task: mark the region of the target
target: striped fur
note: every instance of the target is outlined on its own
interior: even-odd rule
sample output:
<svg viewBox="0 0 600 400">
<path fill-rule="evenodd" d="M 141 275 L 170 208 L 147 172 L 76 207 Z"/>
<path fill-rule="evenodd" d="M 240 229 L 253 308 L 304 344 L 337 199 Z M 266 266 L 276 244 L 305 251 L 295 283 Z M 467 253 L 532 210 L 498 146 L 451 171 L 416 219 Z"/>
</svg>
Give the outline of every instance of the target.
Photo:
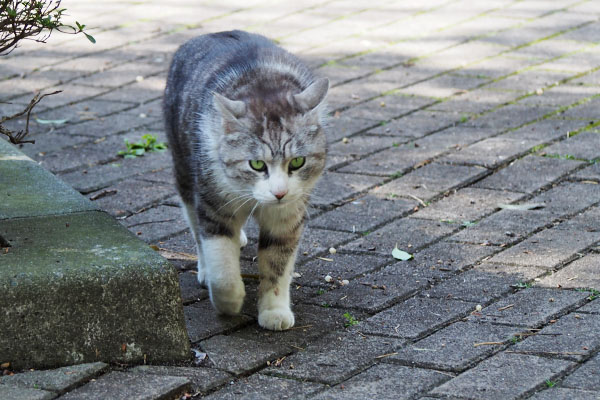
<svg viewBox="0 0 600 400">
<path fill-rule="evenodd" d="M 293 326 L 294 318 L 290 308 L 289 285 L 310 192 L 325 167 L 326 147 L 324 128 L 326 109 L 324 100 L 328 87 L 327 79 L 317 79 L 301 61 L 261 36 L 239 31 L 231 31 L 200 36 L 181 46 L 174 56 L 169 72 L 164 98 L 164 111 L 167 135 L 173 156 L 176 185 L 182 201 L 185 214 L 198 246 L 198 279 L 208 286 L 212 302 L 218 311 L 227 314 L 235 314 L 240 311 L 245 293 L 239 266 L 239 247 L 247 242 L 242 228 L 248 218 L 254 216 L 260 227 L 259 250 L 259 324 L 267 329 L 280 330 Z M 297 170 L 290 169 L 290 161 L 297 157 L 305 157 L 305 164 Z M 264 171 L 257 171 L 250 166 L 249 160 L 262 160 L 268 168 Z"/>
</svg>

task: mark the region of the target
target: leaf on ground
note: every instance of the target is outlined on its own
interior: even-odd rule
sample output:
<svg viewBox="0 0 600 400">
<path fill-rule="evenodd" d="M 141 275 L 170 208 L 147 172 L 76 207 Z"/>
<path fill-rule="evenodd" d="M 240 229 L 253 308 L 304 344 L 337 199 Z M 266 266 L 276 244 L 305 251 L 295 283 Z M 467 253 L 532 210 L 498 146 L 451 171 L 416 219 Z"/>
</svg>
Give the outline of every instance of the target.
<svg viewBox="0 0 600 400">
<path fill-rule="evenodd" d="M 161 256 L 169 260 L 197 261 L 198 260 L 197 255 L 189 253 L 173 251 L 163 248 L 159 248 L 159 252 Z"/>
<path fill-rule="evenodd" d="M 413 257 L 411 254 L 399 249 L 398 250 L 397 244 L 394 249 L 392 251 L 392 256 L 396 259 L 400 260 L 405 261 L 412 259 Z"/>
<path fill-rule="evenodd" d="M 36 117 L 36 122 L 43 125 L 50 124 L 60 125 L 65 123 L 69 121 L 69 119 L 63 119 L 49 120 L 41 119 Z"/>
<path fill-rule="evenodd" d="M 543 208 L 546 206 L 542 203 L 526 203 L 522 204 L 498 204 L 498 205 L 501 209 L 512 210 L 518 210 L 523 211 Z"/>
</svg>

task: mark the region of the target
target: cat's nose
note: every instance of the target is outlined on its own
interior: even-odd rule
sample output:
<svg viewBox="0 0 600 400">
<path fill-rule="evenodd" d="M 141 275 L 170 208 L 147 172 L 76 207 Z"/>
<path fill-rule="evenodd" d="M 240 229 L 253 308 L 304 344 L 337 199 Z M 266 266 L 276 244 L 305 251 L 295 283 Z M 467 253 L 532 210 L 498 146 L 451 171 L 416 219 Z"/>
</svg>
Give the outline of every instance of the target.
<svg viewBox="0 0 600 400">
<path fill-rule="evenodd" d="M 285 190 L 281 190 L 283 191 L 273 192 L 271 193 L 279 200 L 281 200 L 287 193 L 287 191 Z"/>
</svg>

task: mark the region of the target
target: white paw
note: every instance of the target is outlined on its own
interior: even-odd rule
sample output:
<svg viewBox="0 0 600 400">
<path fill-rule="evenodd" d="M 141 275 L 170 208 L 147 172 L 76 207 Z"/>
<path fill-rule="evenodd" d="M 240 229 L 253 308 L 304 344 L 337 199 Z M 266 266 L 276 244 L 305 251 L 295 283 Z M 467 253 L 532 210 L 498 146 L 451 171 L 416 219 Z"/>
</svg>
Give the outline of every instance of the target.
<svg viewBox="0 0 600 400">
<path fill-rule="evenodd" d="M 279 308 L 275 309 L 271 309 L 265 310 L 259 312 L 258 322 L 260 326 L 266 329 L 277 331 L 285 330 L 290 328 L 294 326 L 295 320 L 293 314 L 289 308 Z"/>
<path fill-rule="evenodd" d="M 241 247 L 245 247 L 247 245 L 248 241 L 248 239 L 243 229 L 242 228 L 240 235 L 240 245 Z"/>
<path fill-rule="evenodd" d="M 218 284 L 213 284 L 212 282 L 209 284 L 210 298 L 213 305 L 217 310 L 220 313 L 228 315 L 237 315 L 241 310 L 245 295 L 245 287 L 240 277 L 239 280 Z"/>
</svg>

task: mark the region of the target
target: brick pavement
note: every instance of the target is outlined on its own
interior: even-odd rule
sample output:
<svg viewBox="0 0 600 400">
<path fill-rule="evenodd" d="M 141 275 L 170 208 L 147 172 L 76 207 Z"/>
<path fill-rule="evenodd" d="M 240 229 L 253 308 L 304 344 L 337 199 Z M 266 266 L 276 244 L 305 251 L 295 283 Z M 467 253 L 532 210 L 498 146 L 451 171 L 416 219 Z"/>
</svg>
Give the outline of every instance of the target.
<svg viewBox="0 0 600 400">
<path fill-rule="evenodd" d="M 32 124 L 34 144 L 21 147 L 23 151 L 100 205 L 141 238 L 161 249 L 178 266 L 190 339 L 198 357 L 191 365 L 141 369 L 116 364 L 88 384 L 97 372 L 85 374 L 67 386 L 0 382 L 0 397 L 53 398 L 70 390 L 63 398 L 163 398 L 186 393 L 213 398 L 454 398 L 459 399 L 600 398 L 598 322 L 600 279 L 600 192 L 598 104 L 600 100 L 600 4 L 594 0 L 510 0 L 344 1 L 338 0 L 190 2 L 186 1 L 64 1 L 71 15 L 91 26 L 98 43 L 92 47 L 84 38 L 56 35 L 45 45 L 29 43 L 1 60 L 0 95 L 4 115 L 27 103 L 33 90 L 64 90 L 40 103 L 35 116 L 46 120 L 69 119 L 62 125 Z M 297 327 L 279 334 L 257 328 L 255 302 L 257 281 L 246 278 L 248 296 L 242 317 L 216 318 L 204 290 L 194 283 L 193 243 L 177 207 L 167 152 L 128 160 L 117 156 L 124 139 L 137 140 L 147 132 L 165 141 L 161 123 L 160 100 L 171 53 L 185 40 L 202 33 L 236 28 L 267 34 L 333 81 L 329 101 L 332 109 L 329 166 L 315 194 L 308 227 L 302 240 L 293 297 Z M 243 252 L 243 272 L 256 274 L 255 228 L 249 227 L 250 245 Z M 415 255 L 412 261 L 395 261 L 390 254 L 395 244 Z M 533 210 L 501 210 L 500 204 L 542 204 Z M 344 314 L 353 316 L 359 324 L 349 326 Z"/>
</svg>

